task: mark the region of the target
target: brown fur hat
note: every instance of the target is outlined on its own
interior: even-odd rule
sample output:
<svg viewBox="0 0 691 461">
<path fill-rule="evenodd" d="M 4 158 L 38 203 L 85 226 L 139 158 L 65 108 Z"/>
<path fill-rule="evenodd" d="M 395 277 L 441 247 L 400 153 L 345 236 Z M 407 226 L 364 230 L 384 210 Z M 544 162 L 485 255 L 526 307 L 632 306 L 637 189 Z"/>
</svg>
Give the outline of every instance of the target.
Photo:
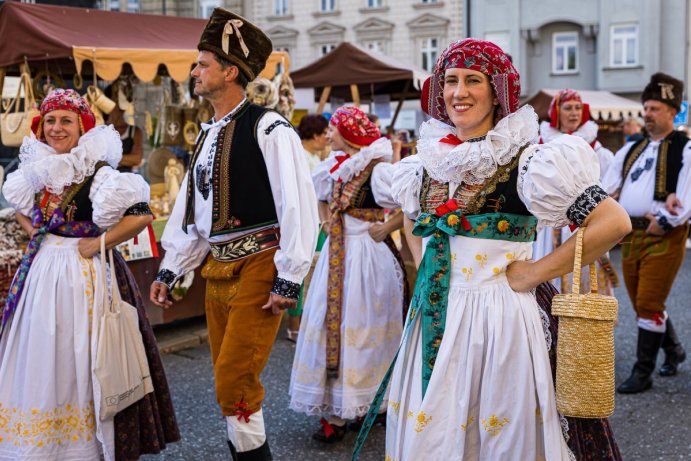
<svg viewBox="0 0 691 461">
<path fill-rule="evenodd" d="M 254 80 L 263 69 L 272 51 L 272 44 L 269 38 L 255 25 L 235 13 L 222 8 L 215 8 L 202 34 L 197 47 L 199 51 L 210 51 L 238 66 L 249 81 Z"/>
<path fill-rule="evenodd" d="M 642 104 L 649 100 L 656 100 L 667 104 L 679 112 L 681 108 L 684 86 L 683 82 L 667 74 L 659 72 L 651 76 L 651 80 L 645 88 L 641 96 Z"/>
</svg>

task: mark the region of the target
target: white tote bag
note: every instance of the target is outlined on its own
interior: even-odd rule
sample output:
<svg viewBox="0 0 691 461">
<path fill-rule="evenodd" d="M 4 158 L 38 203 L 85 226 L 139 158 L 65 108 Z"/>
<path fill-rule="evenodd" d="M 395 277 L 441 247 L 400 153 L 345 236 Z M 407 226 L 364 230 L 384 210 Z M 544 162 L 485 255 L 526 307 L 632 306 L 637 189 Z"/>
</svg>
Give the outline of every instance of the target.
<svg viewBox="0 0 691 461">
<path fill-rule="evenodd" d="M 103 277 L 104 306 L 101 319 L 94 372 L 101 388 L 100 410 L 99 417 L 101 421 L 107 420 L 153 391 L 149 368 L 141 335 L 138 326 L 138 316 L 136 308 L 122 300 L 117 285 L 112 250 L 108 252 L 111 282 L 109 285 L 106 271 L 105 232 L 101 237 L 101 266 Z M 107 296 L 110 291 L 111 297 Z"/>
</svg>

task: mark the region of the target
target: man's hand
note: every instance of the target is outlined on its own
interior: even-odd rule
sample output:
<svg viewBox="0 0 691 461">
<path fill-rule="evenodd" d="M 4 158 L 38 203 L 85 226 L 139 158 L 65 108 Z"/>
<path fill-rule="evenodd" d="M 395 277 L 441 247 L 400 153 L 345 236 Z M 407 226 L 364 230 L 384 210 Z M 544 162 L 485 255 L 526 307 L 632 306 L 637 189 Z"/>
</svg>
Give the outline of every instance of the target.
<svg viewBox="0 0 691 461">
<path fill-rule="evenodd" d="M 534 271 L 532 267 L 534 263 L 531 261 L 513 261 L 507 268 L 506 275 L 510 288 L 517 292 L 526 292 L 536 287 L 540 283 L 533 280 Z"/>
<path fill-rule="evenodd" d="M 292 299 L 283 297 L 274 293 L 270 293 L 270 297 L 268 301 L 262 308 L 266 310 L 270 308 L 274 315 L 279 315 L 283 310 L 295 308 L 297 304 L 297 300 Z"/>
<path fill-rule="evenodd" d="M 168 286 L 160 282 L 155 281 L 151 284 L 150 291 L 150 301 L 157 306 L 166 309 L 172 306 L 172 301 L 168 297 Z"/>
<path fill-rule="evenodd" d="M 678 209 L 684 208 L 681 202 L 677 197 L 676 193 L 672 193 L 668 195 L 665 203 L 665 207 L 668 212 L 673 216 L 677 216 L 678 214 L 677 208 Z"/>
<path fill-rule="evenodd" d="M 93 238 L 81 238 L 78 243 L 78 250 L 82 258 L 91 258 L 100 251 L 100 237 L 95 237 Z M 105 255 L 102 256 L 105 257 Z"/>
<path fill-rule="evenodd" d="M 384 241 L 389 234 L 384 224 L 382 223 L 374 223 L 368 228 L 368 232 L 371 238 L 376 242 L 380 242 Z"/>
<path fill-rule="evenodd" d="M 660 236 L 664 235 L 665 231 L 659 224 L 655 216 L 649 213 L 645 217 L 649 220 L 649 224 L 646 230 L 646 233 L 651 235 Z"/>
</svg>

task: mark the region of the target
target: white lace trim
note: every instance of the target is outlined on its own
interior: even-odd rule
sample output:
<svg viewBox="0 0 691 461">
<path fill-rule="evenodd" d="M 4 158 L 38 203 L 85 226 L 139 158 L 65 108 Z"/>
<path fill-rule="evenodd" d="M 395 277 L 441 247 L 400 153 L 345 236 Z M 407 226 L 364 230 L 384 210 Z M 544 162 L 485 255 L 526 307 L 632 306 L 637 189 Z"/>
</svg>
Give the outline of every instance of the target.
<svg viewBox="0 0 691 461">
<path fill-rule="evenodd" d="M 589 120 L 572 133 L 571 135 L 580 137 L 585 140 L 588 144 L 592 144 L 596 140 L 599 128 L 595 122 Z M 540 136 L 545 144 L 552 141 L 557 137 L 565 134 L 550 125 L 548 121 L 543 121 L 540 125 Z"/>
<path fill-rule="evenodd" d="M 313 416 L 326 415 L 336 416 L 348 420 L 352 420 L 367 414 L 369 409 L 369 404 L 357 407 L 351 407 L 345 408 L 326 404 L 322 405 L 311 405 L 293 401 L 291 400 L 289 407 L 291 410 Z M 388 400 L 385 399 L 382 403 L 382 407 L 387 404 Z"/>
<path fill-rule="evenodd" d="M 500 120 L 495 127 L 486 134 L 485 138 L 479 141 L 465 142 L 457 146 L 438 142 L 448 134 L 455 134 L 454 128 L 435 120 L 431 120 L 422 124 L 420 130 L 420 138 L 417 143 L 418 156 L 429 175 L 436 181 L 473 184 L 480 184 L 495 174 L 497 168 L 510 162 L 522 146 L 534 140 L 538 132 L 538 118 L 532 106 L 524 106 L 517 111 Z"/>
<path fill-rule="evenodd" d="M 331 178 L 336 181 L 340 180 L 343 182 L 347 182 L 364 170 L 373 160 L 380 159 L 387 161 L 391 161 L 393 154 L 392 144 L 387 138 L 380 138 L 367 147 L 362 148 L 359 152 L 343 162 L 337 170 L 330 174 Z M 332 157 L 344 154 L 341 152 L 333 152 Z"/>
<path fill-rule="evenodd" d="M 552 336 L 550 330 L 550 325 L 551 323 L 549 317 L 545 311 L 541 308 L 539 308 L 538 311 L 540 315 L 542 323 L 544 336 L 546 342 L 547 350 L 550 351 L 552 350 Z"/>
<path fill-rule="evenodd" d="M 67 154 L 59 154 L 49 145 L 38 140 L 33 134 L 25 139 L 21 146 L 19 155 L 20 163 L 18 169 L 31 186 L 34 193 L 45 188 L 52 193 L 61 194 L 67 186 L 83 181 L 87 177 L 93 175 L 96 163 L 100 161 L 106 161 L 111 167 L 116 168 L 122 157 L 122 144 L 119 133 L 111 126 L 102 125 L 94 128 L 79 138 L 78 145 Z"/>
</svg>

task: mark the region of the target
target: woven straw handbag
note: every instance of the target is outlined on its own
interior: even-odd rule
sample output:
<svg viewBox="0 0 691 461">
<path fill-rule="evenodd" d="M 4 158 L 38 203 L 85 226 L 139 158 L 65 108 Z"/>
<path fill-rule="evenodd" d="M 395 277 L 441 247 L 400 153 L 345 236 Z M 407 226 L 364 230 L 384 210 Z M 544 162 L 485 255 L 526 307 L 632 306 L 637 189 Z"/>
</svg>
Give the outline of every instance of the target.
<svg viewBox="0 0 691 461">
<path fill-rule="evenodd" d="M 555 295 L 552 304 L 552 314 L 559 317 L 556 375 L 556 389 L 557 409 L 565 416 L 584 418 L 604 418 L 612 415 L 614 410 L 614 326 L 617 316 L 618 301 L 614 297 L 597 294 L 597 278 L 595 264 L 590 264 L 590 277 L 591 293 L 580 294 L 581 265 L 584 228 L 579 228 L 577 235 L 573 274 L 572 293 Z"/>
<path fill-rule="evenodd" d="M 4 112 L 0 116 L 0 135 L 3 145 L 10 147 L 20 147 L 25 136 L 30 136 L 33 118 L 41 114 L 36 108 L 36 103 L 31 82 L 31 78 L 28 73 L 24 72 L 20 75 L 20 80 L 15 98 L 4 108 Z M 24 110 L 20 110 L 22 102 L 22 89 L 24 89 L 24 96 L 23 100 Z"/>
</svg>

